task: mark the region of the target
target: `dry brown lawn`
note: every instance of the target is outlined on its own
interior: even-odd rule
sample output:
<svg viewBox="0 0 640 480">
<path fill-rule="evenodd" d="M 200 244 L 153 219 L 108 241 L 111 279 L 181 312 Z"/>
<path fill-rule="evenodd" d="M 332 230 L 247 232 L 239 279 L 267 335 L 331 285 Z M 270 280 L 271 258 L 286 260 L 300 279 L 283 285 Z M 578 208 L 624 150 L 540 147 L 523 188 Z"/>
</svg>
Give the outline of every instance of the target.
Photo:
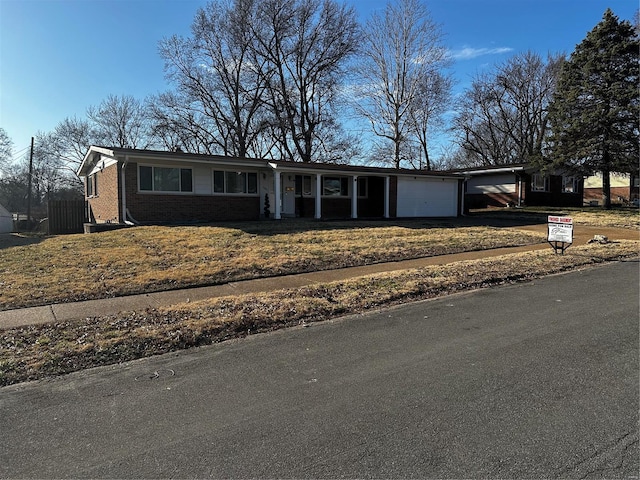
<svg viewBox="0 0 640 480">
<path fill-rule="evenodd" d="M 0 386 L 75 371 L 94 366 L 111 364 L 190 347 L 210 344 L 231 338 L 329 319 L 342 315 L 358 313 L 411 300 L 427 299 L 455 292 L 526 280 L 596 264 L 626 258 L 638 258 L 638 241 L 622 241 L 603 245 L 593 244 L 573 247 L 564 255 L 554 255 L 550 249 L 368 276 L 343 281 L 259 294 L 220 298 L 137 312 L 122 312 L 116 315 L 89 318 L 79 321 L 0 330 Z"/>
<path fill-rule="evenodd" d="M 614 208 L 610 210 L 605 210 L 598 207 L 573 208 L 569 207 L 560 209 L 556 209 L 540 207 L 527 207 L 520 209 L 506 208 L 496 209 L 492 209 L 488 211 L 475 211 L 474 214 L 481 218 L 500 218 L 507 221 L 510 219 L 515 221 L 522 220 L 526 222 L 542 223 L 546 223 L 547 219 L 547 215 L 556 215 L 560 214 L 572 217 L 575 225 L 613 228 L 640 229 L 640 210 L 636 208 L 624 207 L 626 208 Z"/>
<path fill-rule="evenodd" d="M 500 247 L 545 242 L 544 235 L 514 229 L 471 225 L 479 219 L 475 218 L 446 223 L 425 221 L 370 222 L 270 222 L 217 226 L 179 227 L 142 227 L 90 235 L 75 235 L 46 238 L 6 236 L 0 238 L 0 309 L 225 282 L 253 278 Z M 0 386 L 100 365 L 106 365 L 261 332 L 358 313 L 411 300 L 426 299 L 460 291 L 525 280 L 618 259 L 638 258 L 640 241 L 621 241 L 610 244 L 573 245 L 565 255 L 554 255 L 550 249 L 368 276 L 343 281 L 259 294 L 220 298 L 169 307 L 88 318 L 78 321 L 0 330 Z M 568 212 L 577 224 L 638 229 L 638 212 L 574 212 Z M 517 212 L 514 223 L 524 225 L 549 212 Z M 510 211 L 490 212 L 489 217 L 515 214 Z"/>
<path fill-rule="evenodd" d="M 0 247 L 0 310 L 29 306 L 108 297 L 196 286 L 217 284 L 253 278 L 267 277 L 461 252 L 544 242 L 544 237 L 539 234 L 502 228 L 477 226 L 462 226 L 425 221 L 371 222 L 326 222 L 285 221 L 246 223 L 234 225 L 177 227 L 157 226 L 139 227 L 88 235 L 69 235 L 26 240 L 30 244 Z"/>
</svg>

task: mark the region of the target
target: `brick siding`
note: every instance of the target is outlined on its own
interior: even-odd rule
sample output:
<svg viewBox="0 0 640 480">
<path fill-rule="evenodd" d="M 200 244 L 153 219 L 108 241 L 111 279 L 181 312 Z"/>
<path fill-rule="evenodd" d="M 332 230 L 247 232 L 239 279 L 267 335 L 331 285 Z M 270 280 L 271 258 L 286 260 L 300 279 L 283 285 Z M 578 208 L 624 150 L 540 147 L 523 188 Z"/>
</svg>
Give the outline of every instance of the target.
<svg viewBox="0 0 640 480">
<path fill-rule="evenodd" d="M 97 178 L 97 195 L 86 198 L 89 208 L 89 216 L 91 221 L 97 223 L 117 223 L 121 222 L 118 197 L 118 183 L 119 179 L 118 172 L 118 165 L 114 164 L 105 168 L 95 174 Z M 86 182 L 91 180 L 89 176 L 85 180 L 85 196 L 87 191 L 86 186 Z"/>
<path fill-rule="evenodd" d="M 258 220 L 262 211 L 261 199 L 257 196 L 236 196 L 177 194 L 138 193 L 137 164 L 129 163 L 126 168 L 126 187 L 127 193 L 126 206 L 134 220 L 143 223 L 158 223 L 205 222 L 239 220 Z"/>
<path fill-rule="evenodd" d="M 168 194 L 146 192 L 142 193 L 138 192 L 138 169 L 136 163 L 128 163 L 125 169 L 126 195 L 126 206 L 133 219 L 142 223 L 164 223 L 229 221 L 242 220 L 257 220 L 262 216 L 263 202 L 259 196 Z M 118 196 L 119 165 L 112 165 L 97 173 L 98 194 L 87 198 L 91 221 L 98 223 L 119 223 L 125 220 L 120 211 L 120 200 Z M 370 177 L 368 186 L 369 190 L 367 198 L 358 199 L 358 217 L 384 217 L 384 179 L 380 177 Z M 322 198 L 322 218 L 351 218 L 351 198 L 326 198 Z M 390 217 L 395 217 L 397 210 L 397 177 L 391 175 L 390 180 L 389 203 Z M 302 199 L 296 199 L 296 213 L 300 215 L 301 202 L 304 201 L 303 213 L 305 217 L 313 217 L 315 212 L 315 200 L 312 196 Z"/>
<path fill-rule="evenodd" d="M 551 175 L 549 179 L 549 191 L 545 192 L 531 191 L 530 186 L 532 185 L 528 181 L 525 190 L 525 205 L 530 206 L 579 207 L 583 205 L 583 199 L 582 194 L 583 182 L 579 181 L 578 193 L 562 193 L 562 176 L 557 176 Z"/>
</svg>

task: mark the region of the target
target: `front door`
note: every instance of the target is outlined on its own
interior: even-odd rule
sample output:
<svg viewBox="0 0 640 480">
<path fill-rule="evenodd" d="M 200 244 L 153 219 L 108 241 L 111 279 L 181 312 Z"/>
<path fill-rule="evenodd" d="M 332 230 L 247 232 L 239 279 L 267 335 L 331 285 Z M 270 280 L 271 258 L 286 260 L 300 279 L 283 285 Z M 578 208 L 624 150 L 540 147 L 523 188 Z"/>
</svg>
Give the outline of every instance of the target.
<svg viewBox="0 0 640 480">
<path fill-rule="evenodd" d="M 281 212 L 282 216 L 292 217 L 295 216 L 295 175 L 283 174 L 281 182 L 281 204 L 282 208 Z"/>
</svg>

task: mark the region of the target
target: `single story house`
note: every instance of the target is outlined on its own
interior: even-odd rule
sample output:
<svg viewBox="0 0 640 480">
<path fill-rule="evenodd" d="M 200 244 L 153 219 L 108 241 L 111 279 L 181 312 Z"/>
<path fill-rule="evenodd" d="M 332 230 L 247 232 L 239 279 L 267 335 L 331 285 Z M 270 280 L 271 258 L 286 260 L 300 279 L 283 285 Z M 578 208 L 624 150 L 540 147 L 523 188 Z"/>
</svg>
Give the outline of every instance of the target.
<svg viewBox="0 0 640 480">
<path fill-rule="evenodd" d="M 13 218 L 10 212 L 7 211 L 5 207 L 0 204 L 0 233 L 9 233 L 13 231 Z"/>
<path fill-rule="evenodd" d="M 77 172 L 84 181 L 89 220 L 94 223 L 175 223 L 256 220 L 268 216 L 275 219 L 290 217 L 335 218 L 455 217 L 462 213 L 462 177 L 455 174 L 385 168 L 230 157 L 176 152 L 90 146 Z"/>
<path fill-rule="evenodd" d="M 565 175 L 560 172 L 545 175 L 528 163 L 498 166 L 490 166 L 451 170 L 449 173 L 457 173 L 466 177 L 464 189 L 464 203 L 467 208 L 477 208 L 515 206 L 550 206 L 559 207 L 582 206 L 583 176 Z"/>
<path fill-rule="evenodd" d="M 634 175 L 612 172 L 610 175 L 611 199 L 612 203 L 622 203 L 631 202 L 640 197 L 640 176 Z M 597 174 L 587 177 L 584 181 L 584 204 L 589 205 L 602 205 L 603 201 L 602 194 L 603 181 L 601 172 Z"/>
</svg>

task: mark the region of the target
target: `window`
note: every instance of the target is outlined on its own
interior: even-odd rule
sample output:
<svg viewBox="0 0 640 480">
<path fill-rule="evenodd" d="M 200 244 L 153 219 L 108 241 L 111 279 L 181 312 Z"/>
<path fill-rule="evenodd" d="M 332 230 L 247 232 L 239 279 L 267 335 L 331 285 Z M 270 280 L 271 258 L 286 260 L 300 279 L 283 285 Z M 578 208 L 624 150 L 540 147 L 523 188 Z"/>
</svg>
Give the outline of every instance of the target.
<svg viewBox="0 0 640 480">
<path fill-rule="evenodd" d="M 295 196 L 311 196 L 312 192 L 312 187 L 311 176 L 305 175 L 295 175 Z"/>
<path fill-rule="evenodd" d="M 98 189 L 97 174 L 95 174 L 87 177 L 86 184 L 86 196 L 88 197 L 97 196 L 98 194 Z"/>
<path fill-rule="evenodd" d="M 361 198 L 366 198 L 368 195 L 368 179 L 365 177 L 358 177 L 358 197 Z"/>
<path fill-rule="evenodd" d="M 577 177 L 571 176 L 562 176 L 562 193 L 578 193 L 578 186 L 579 186 Z"/>
<path fill-rule="evenodd" d="M 141 191 L 174 192 L 193 192 L 192 173 L 192 169 L 186 168 L 158 167 L 143 166 L 139 166 L 139 187 Z"/>
<path fill-rule="evenodd" d="M 214 171 L 214 193 L 224 193 L 225 189 L 224 188 L 225 183 L 224 178 L 224 172 L 220 171 Z"/>
<path fill-rule="evenodd" d="M 348 196 L 348 177 L 323 177 L 323 195 L 328 196 Z"/>
<path fill-rule="evenodd" d="M 139 187 L 141 191 L 153 191 L 153 167 L 141 166 L 139 168 Z"/>
<path fill-rule="evenodd" d="M 217 171 L 213 171 L 214 181 L 214 193 L 243 194 L 256 194 L 258 191 L 258 186 L 257 173 L 253 172 L 218 171 Z"/>
<path fill-rule="evenodd" d="M 545 192 L 549 191 L 549 176 L 544 176 L 540 174 L 533 174 L 531 181 L 531 191 L 541 192 Z"/>
</svg>

